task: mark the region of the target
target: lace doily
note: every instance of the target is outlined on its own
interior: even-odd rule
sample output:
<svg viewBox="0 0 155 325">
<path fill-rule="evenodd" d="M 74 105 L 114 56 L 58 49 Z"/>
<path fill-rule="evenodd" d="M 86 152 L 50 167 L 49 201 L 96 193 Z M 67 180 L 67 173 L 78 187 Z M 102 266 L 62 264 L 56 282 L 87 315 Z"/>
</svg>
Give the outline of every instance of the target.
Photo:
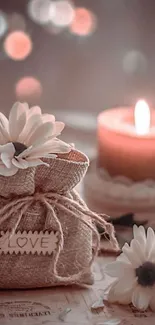
<svg viewBox="0 0 155 325">
<path fill-rule="evenodd" d="M 135 182 L 128 178 L 123 176 L 118 176 L 112 177 L 106 170 L 97 167 L 96 160 L 92 161 L 89 169 L 84 181 L 84 193 L 85 199 L 90 207 L 98 212 L 102 213 L 106 213 L 115 218 L 119 217 L 126 213 L 134 213 L 136 221 L 148 221 L 149 225 L 150 225 L 155 227 L 155 181 L 150 179 L 140 182 Z"/>
</svg>

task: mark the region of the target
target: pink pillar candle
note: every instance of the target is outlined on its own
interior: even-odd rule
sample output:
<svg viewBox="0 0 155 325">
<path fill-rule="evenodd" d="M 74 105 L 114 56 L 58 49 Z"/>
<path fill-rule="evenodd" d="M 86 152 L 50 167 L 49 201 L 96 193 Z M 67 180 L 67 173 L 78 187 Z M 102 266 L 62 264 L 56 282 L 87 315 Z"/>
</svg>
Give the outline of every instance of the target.
<svg viewBox="0 0 155 325">
<path fill-rule="evenodd" d="M 143 101 L 137 103 L 138 108 L 137 112 L 139 116 L 134 115 L 134 109 L 125 107 L 106 110 L 99 115 L 98 120 L 98 144 L 99 148 L 98 159 L 99 166 L 105 168 L 111 176 L 121 175 L 125 176 L 135 181 L 141 181 L 145 179 L 155 179 L 155 111 L 151 111 L 151 124 L 149 120 L 148 105 Z M 137 125 L 135 125 L 135 116 L 138 121 Z"/>
</svg>

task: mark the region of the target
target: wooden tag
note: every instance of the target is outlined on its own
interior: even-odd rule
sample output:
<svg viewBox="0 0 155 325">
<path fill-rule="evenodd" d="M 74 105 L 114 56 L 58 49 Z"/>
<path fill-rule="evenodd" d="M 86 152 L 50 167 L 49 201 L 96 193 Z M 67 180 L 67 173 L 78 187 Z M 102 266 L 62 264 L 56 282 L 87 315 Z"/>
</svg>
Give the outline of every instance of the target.
<svg viewBox="0 0 155 325">
<path fill-rule="evenodd" d="M 47 232 L 49 231 L 43 232 L 44 231 L 39 232 L 35 231 L 35 232 L 30 231 L 28 232 L 25 231 L 21 232 L 19 231 L 11 236 L 11 234 L 8 230 L 7 232 L 0 231 L 0 255 L 3 254 L 36 254 L 38 255 L 43 254 L 43 255 L 47 254 L 51 255 L 56 249 L 58 241 L 58 232 Z"/>
</svg>

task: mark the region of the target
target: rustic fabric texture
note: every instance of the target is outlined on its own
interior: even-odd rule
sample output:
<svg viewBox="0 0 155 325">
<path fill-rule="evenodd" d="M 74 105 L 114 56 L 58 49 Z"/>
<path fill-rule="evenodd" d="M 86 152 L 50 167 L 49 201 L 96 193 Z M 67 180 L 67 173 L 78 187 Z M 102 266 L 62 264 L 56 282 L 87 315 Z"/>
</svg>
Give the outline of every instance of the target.
<svg viewBox="0 0 155 325">
<path fill-rule="evenodd" d="M 40 166 L 20 171 L 14 176 L 10 177 L 6 177 L 0 176 L 0 230 L 6 231 L 10 230 L 12 235 L 16 231 L 38 231 L 53 230 L 57 231 L 59 235 L 59 239 L 56 251 L 51 255 L 23 255 L 9 254 L 0 256 L 0 288 L 29 288 L 46 287 L 59 285 L 80 284 L 93 284 L 93 276 L 91 272 L 91 265 L 98 250 L 99 246 L 99 235 L 94 224 L 94 221 L 102 225 L 109 234 L 114 249 L 118 248 L 114 233 L 113 227 L 102 218 L 88 209 L 86 205 L 75 191 L 74 188 L 85 174 L 88 166 L 88 160 L 85 155 L 73 149 L 69 154 L 59 155 L 59 157 L 54 159 L 44 159 L 50 164 L 49 168 L 45 166 Z M 92 241 L 95 236 L 95 242 L 94 247 Z"/>
</svg>

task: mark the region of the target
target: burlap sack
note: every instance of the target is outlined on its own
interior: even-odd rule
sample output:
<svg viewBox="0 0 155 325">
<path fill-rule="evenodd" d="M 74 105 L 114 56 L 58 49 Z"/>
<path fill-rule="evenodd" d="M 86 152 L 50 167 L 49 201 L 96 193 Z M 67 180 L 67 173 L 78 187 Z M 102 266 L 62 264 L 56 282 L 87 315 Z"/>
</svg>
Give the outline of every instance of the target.
<svg viewBox="0 0 155 325">
<path fill-rule="evenodd" d="M 96 214 L 91 212 L 75 191 L 74 188 L 84 175 L 88 166 L 88 160 L 85 155 L 73 149 L 69 154 L 61 155 L 57 158 L 53 159 L 46 159 L 50 166 L 49 168 L 43 165 L 25 170 L 19 170 L 17 174 L 11 177 L 6 177 L 0 176 L 0 230 L 5 232 L 8 230 L 13 234 L 19 231 L 49 231 L 53 230 L 58 232 L 59 238 L 56 249 L 53 255 L 33 254 L 2 254 L 0 257 L 0 288 L 29 288 L 46 287 L 58 285 L 79 284 L 93 284 L 93 277 L 91 271 L 91 265 L 99 247 L 99 236 L 93 221 L 96 221 L 104 226 L 109 235 L 113 245 L 117 250 L 117 245 L 112 226 Z M 94 247 L 92 241 L 92 234 L 94 234 L 96 241 Z"/>
</svg>

